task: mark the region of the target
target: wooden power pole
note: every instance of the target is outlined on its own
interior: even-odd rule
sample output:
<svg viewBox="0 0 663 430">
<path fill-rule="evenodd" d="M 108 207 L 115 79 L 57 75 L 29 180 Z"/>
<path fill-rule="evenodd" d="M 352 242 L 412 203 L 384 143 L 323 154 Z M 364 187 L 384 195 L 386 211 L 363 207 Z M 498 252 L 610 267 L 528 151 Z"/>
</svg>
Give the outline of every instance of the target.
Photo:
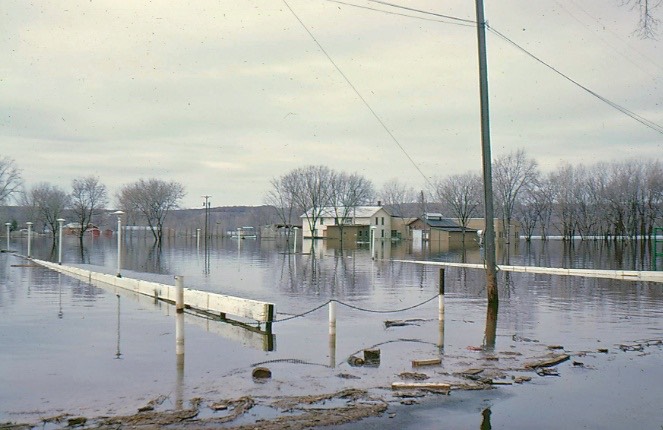
<svg viewBox="0 0 663 430">
<path fill-rule="evenodd" d="M 488 302 L 489 306 L 498 306 L 498 296 L 496 270 L 495 243 L 492 177 L 489 117 L 489 105 L 486 48 L 485 27 L 486 27 L 484 15 L 483 0 L 476 0 L 476 11 L 478 46 L 481 114 L 481 133 L 483 168 L 485 219 L 484 242 L 484 254 L 486 270 L 486 285 Z"/>
</svg>

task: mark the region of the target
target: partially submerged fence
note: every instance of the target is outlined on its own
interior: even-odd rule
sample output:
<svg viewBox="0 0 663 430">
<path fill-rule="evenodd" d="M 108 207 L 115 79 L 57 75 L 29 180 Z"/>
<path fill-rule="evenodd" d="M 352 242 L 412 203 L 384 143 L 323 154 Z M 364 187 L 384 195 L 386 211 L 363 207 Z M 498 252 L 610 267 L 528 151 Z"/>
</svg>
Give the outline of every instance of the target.
<svg viewBox="0 0 663 430">
<path fill-rule="evenodd" d="M 567 276 L 613 279 L 631 281 L 642 281 L 663 283 L 663 272 L 655 271 L 606 270 L 586 269 L 574 269 L 543 267 L 502 265 L 498 265 L 498 270 L 512 272 L 543 274 Z M 443 267 L 451 267 L 481 269 L 485 269 L 484 264 L 459 263 L 410 260 L 389 260 L 394 262 L 436 266 Z"/>
<path fill-rule="evenodd" d="M 224 319 L 227 314 L 266 324 L 269 332 L 275 313 L 275 306 L 271 303 L 242 298 L 187 288 L 183 288 L 183 298 L 185 307 L 217 315 Z M 174 304 L 177 299 L 177 286 L 96 272 L 85 269 L 71 266 L 61 265 L 37 259 L 33 259 L 32 261 L 43 266 L 59 272 L 74 276 L 89 282 L 95 281 L 100 282 Z"/>
</svg>

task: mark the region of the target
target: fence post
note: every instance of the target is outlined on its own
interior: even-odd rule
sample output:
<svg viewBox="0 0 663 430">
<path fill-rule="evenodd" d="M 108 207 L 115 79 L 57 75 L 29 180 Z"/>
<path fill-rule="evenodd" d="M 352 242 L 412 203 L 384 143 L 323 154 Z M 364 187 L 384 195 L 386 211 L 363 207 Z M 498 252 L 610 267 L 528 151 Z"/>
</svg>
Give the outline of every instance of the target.
<svg viewBox="0 0 663 430">
<path fill-rule="evenodd" d="M 175 299 L 176 305 L 176 313 L 184 313 L 184 307 L 183 286 L 184 284 L 182 275 L 175 276 L 176 282 L 176 295 Z"/>
<path fill-rule="evenodd" d="M 336 335 L 336 303 L 333 299 L 329 303 L 329 331 L 330 335 L 332 334 Z"/>
</svg>

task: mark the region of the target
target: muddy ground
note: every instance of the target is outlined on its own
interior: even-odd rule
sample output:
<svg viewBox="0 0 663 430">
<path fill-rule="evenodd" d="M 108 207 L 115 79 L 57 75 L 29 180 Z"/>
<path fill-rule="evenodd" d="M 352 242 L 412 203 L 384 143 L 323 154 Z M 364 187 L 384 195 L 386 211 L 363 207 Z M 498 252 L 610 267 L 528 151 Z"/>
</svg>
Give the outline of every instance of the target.
<svg viewBox="0 0 663 430">
<path fill-rule="evenodd" d="M 565 351 L 562 345 L 545 345 L 535 340 L 519 338 L 514 334 L 512 342 L 527 344 L 528 354 L 515 350 L 490 351 L 485 348 L 468 346 L 465 354 L 454 357 L 443 355 L 444 364 L 437 358 L 413 359 L 407 369 L 393 375 L 392 383 L 366 388 L 348 388 L 333 393 L 301 396 L 247 396 L 229 399 L 195 398 L 172 409 L 173 402 L 166 396 L 159 396 L 138 407 L 135 414 L 120 416 L 99 416 L 93 417 L 73 416 L 66 413 L 41 418 L 39 422 L 25 423 L 0 423 L 0 430 L 41 428 L 152 429 L 163 428 L 182 429 L 221 428 L 244 429 L 304 429 L 344 424 L 387 413 L 392 405 L 415 405 L 422 397 L 451 395 L 458 390 L 491 390 L 500 386 L 527 383 L 534 378 L 543 378 L 558 375 L 556 366 L 584 366 L 583 357 L 616 354 L 646 354 L 649 347 L 662 347 L 663 339 L 642 340 L 607 348 L 575 352 Z M 365 366 L 380 366 L 379 349 L 373 348 L 366 354 L 367 361 L 357 353 L 347 358 L 348 365 L 339 370 L 334 377 L 349 381 L 362 380 L 359 370 Z M 271 370 L 264 367 L 262 372 L 254 372 L 254 383 L 269 385 L 271 381 Z M 453 363 L 453 371 L 449 371 L 448 362 Z"/>
</svg>

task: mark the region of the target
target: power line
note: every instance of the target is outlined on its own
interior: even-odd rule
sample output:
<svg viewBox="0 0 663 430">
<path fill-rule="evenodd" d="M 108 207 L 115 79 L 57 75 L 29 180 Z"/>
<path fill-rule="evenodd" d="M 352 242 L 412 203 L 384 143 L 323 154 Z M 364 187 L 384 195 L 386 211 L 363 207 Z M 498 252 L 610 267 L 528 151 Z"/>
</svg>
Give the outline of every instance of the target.
<svg viewBox="0 0 663 430">
<path fill-rule="evenodd" d="M 642 72 L 646 74 L 655 79 L 656 79 L 656 76 L 646 70 L 629 57 L 606 40 L 601 37 L 584 22 L 577 17 L 565 6 L 557 0 L 554 0 L 557 5 L 572 18 L 585 28 L 589 32 L 594 33 L 597 39 L 614 51 L 618 55 L 619 55 L 638 69 Z M 586 15 L 588 13 L 578 6 Z M 652 64 L 660 69 L 659 66 L 652 62 Z M 618 37 L 618 35 L 611 31 L 614 36 Z M 632 49 L 629 45 L 629 49 Z"/>
<path fill-rule="evenodd" d="M 401 9 L 412 11 L 419 13 L 435 16 L 443 18 L 454 21 L 460 22 L 474 26 L 476 25 L 476 21 L 467 19 L 460 18 L 448 15 L 441 14 L 414 8 L 404 6 L 380 0 L 366 0 L 373 3 L 383 4 L 383 5 Z"/>
<path fill-rule="evenodd" d="M 370 105 L 339 67 L 308 28 L 289 5 L 286 0 L 282 0 L 286 6 L 301 25 L 317 45 L 322 52 L 336 69 L 346 82 L 368 109 L 397 146 L 424 179 L 427 184 L 431 185 L 430 181 L 405 149 L 398 140 L 388 128 L 377 113 L 373 109 Z"/>
<path fill-rule="evenodd" d="M 538 62 L 544 65 L 556 73 L 575 85 L 612 107 L 635 120 L 659 133 L 663 134 L 663 126 L 653 122 L 626 108 L 602 96 L 576 81 L 549 64 L 545 62 L 498 31 L 491 27 L 486 22 L 486 28 L 495 34 L 508 42 Z M 443 18 L 476 25 L 475 21 L 460 18 L 412 8 L 380 0 L 366 0 L 371 2 L 385 5 L 396 8 L 413 11 L 419 13 Z"/>
<path fill-rule="evenodd" d="M 551 70 L 557 74 L 610 106 L 630 117 L 635 120 L 661 134 L 663 134 L 663 126 L 653 122 L 626 108 L 602 96 L 573 79 L 531 53 L 503 34 L 487 24 L 486 26 L 490 31 L 509 43 L 530 57 Z"/>
<path fill-rule="evenodd" d="M 432 22 L 436 22 L 453 25 L 468 27 L 474 27 L 474 24 L 468 24 L 460 22 L 452 21 L 447 20 L 449 19 L 435 19 L 395 12 L 375 8 L 367 6 L 359 5 L 338 0 L 323 0 L 331 3 L 335 3 L 356 8 L 368 10 L 385 14 L 398 16 Z"/>
</svg>

